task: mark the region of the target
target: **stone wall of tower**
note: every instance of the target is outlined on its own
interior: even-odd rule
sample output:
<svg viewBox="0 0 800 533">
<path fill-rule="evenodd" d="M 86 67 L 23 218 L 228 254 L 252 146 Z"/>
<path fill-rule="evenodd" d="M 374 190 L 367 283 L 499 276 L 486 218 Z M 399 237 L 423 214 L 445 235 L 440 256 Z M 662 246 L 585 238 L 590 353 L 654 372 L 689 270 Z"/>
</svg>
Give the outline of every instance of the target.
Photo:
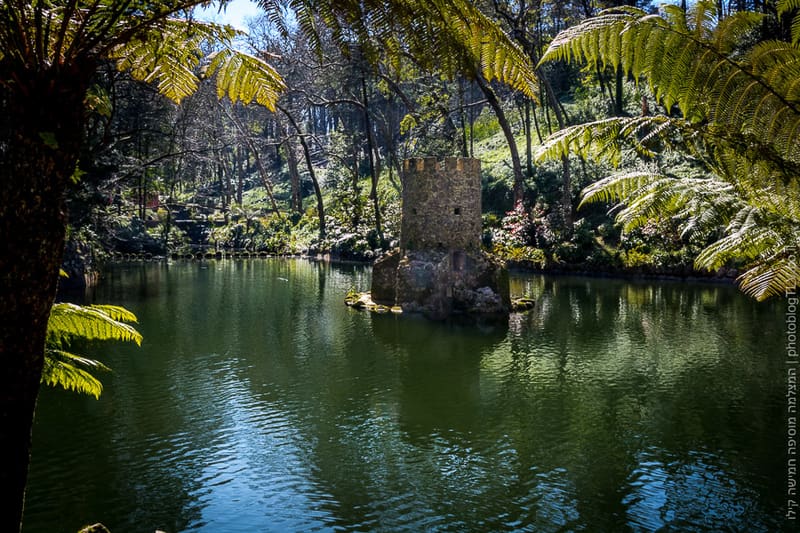
<svg viewBox="0 0 800 533">
<path fill-rule="evenodd" d="M 405 160 L 402 179 L 403 191 L 402 198 L 401 249 L 408 251 L 425 250 L 453 250 L 476 251 L 480 250 L 481 226 L 481 190 L 480 161 L 476 159 L 448 157 L 443 159 L 429 157 Z"/>
</svg>

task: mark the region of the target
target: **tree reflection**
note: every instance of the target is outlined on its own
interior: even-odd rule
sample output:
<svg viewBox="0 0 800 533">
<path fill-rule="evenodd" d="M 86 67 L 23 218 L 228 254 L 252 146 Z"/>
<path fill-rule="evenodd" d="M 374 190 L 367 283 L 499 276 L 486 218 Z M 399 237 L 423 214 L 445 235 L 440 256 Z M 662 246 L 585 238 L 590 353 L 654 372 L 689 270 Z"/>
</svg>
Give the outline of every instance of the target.
<svg viewBox="0 0 800 533">
<path fill-rule="evenodd" d="M 145 340 L 141 351 L 119 346 L 110 364 L 116 371 L 99 403 L 81 398 L 42 406 L 36 433 L 30 497 L 31 526 L 97 517 L 116 529 L 217 529 L 482 530 L 533 529 L 538 531 L 655 529 L 706 530 L 779 530 L 782 467 L 781 305 L 753 303 L 729 287 L 545 277 L 520 278 L 513 292 L 533 294 L 537 308 L 498 324 L 436 323 L 410 316 L 374 315 L 347 309 L 341 301 L 350 286 L 367 287 L 369 271 L 359 267 L 270 260 L 142 267 L 115 271 L 100 297 L 127 305 L 138 315 Z M 143 276 L 150 289 L 138 290 Z"/>
</svg>

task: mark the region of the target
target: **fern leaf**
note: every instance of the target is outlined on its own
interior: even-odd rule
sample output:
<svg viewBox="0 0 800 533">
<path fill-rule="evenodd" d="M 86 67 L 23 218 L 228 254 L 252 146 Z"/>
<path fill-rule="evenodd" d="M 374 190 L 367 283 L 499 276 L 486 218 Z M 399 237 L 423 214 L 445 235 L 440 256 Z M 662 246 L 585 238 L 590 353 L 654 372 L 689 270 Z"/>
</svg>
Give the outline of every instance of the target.
<svg viewBox="0 0 800 533">
<path fill-rule="evenodd" d="M 714 1 L 698 1 L 687 15 L 676 6 L 664 6 L 660 16 L 646 15 L 636 8 L 609 10 L 557 35 L 542 60 L 573 59 L 612 65 L 617 53 L 624 71 L 646 79 L 657 100 L 668 108 L 677 103 L 683 117 L 615 118 L 567 128 L 547 138 L 537 153 L 537 159 L 553 159 L 574 153 L 620 163 L 622 151 L 632 149 L 642 155 L 652 155 L 652 145 L 657 141 L 661 149 L 679 149 L 698 158 L 712 175 L 707 179 L 679 179 L 664 175 L 660 170 L 624 170 L 585 188 L 580 206 L 593 202 L 618 202 L 616 220 L 625 229 L 668 217 L 681 222 L 682 235 L 699 234 L 717 239 L 701 251 L 694 264 L 699 268 L 714 269 L 731 263 L 743 269 L 741 289 L 760 300 L 797 284 L 797 267 L 786 262 L 786 249 L 797 249 L 800 232 L 800 54 L 796 34 L 792 44 L 775 41 L 760 42 L 748 50 L 741 46 L 745 36 L 762 22 L 762 14 L 742 13 L 719 18 Z M 800 0 L 783 0 L 777 9 L 784 15 L 800 8 Z"/>
<path fill-rule="evenodd" d="M 779 0 L 777 4 L 777 13 L 781 16 L 783 16 L 800 9 L 800 0 Z M 794 15 L 794 17 L 791 22 L 792 42 L 796 45 L 800 43 L 800 13 Z"/>
<path fill-rule="evenodd" d="M 624 201 L 645 186 L 655 181 L 663 178 L 662 174 L 651 172 L 631 172 L 612 175 L 600 180 L 585 188 L 581 194 L 581 201 L 579 205 L 579 209 L 588 203 Z"/>
<path fill-rule="evenodd" d="M 102 304 L 94 304 L 87 307 L 98 310 L 107 315 L 113 320 L 116 321 L 131 323 L 137 323 L 138 320 L 135 314 L 123 307 L 114 305 Z"/>
<path fill-rule="evenodd" d="M 117 59 L 119 70 L 128 70 L 135 79 L 155 83 L 161 93 L 176 102 L 195 92 L 199 83 L 201 73 L 217 74 L 217 87 L 219 96 L 227 95 L 232 101 L 257 102 L 272 110 L 285 85 L 276 70 L 261 59 L 232 49 L 232 39 L 241 33 L 229 26 L 193 21 L 168 19 L 143 38 L 119 46 L 111 52 L 111 59 Z M 204 70 L 199 67 L 204 55 L 204 49 L 211 46 L 221 48 L 207 59 L 208 64 Z"/>
<path fill-rule="evenodd" d="M 787 258 L 783 258 L 767 263 L 762 263 L 747 270 L 737 278 L 743 292 L 761 301 L 774 296 L 784 296 L 789 291 L 794 291 L 800 284 L 800 268 L 797 261 Z"/>
<path fill-rule="evenodd" d="M 278 98 L 285 88 L 285 84 L 275 69 L 260 59 L 245 53 L 231 49 L 224 49 L 209 56 L 210 61 L 204 72 L 209 76 L 216 76 L 217 93 L 220 98 L 227 96 L 232 102 L 241 101 L 247 104 L 255 101 L 273 111 Z"/>
<path fill-rule="evenodd" d="M 444 36 L 449 36 L 456 47 L 460 48 L 480 66 L 483 76 L 490 81 L 495 79 L 523 93 L 531 99 L 536 99 L 537 78 L 527 56 L 515 42 L 510 39 L 497 24 L 486 16 L 472 2 L 450 2 L 438 0 L 416 3 L 415 6 L 432 17 L 438 16 L 442 19 L 438 31 Z"/>
<path fill-rule="evenodd" d="M 93 340 L 111 340 L 132 341 L 140 346 L 142 339 L 142 335 L 131 326 L 119 320 L 115 320 L 112 315 L 122 318 L 129 317 L 120 308 L 100 306 L 86 307 L 68 303 L 57 303 L 53 305 L 48 323 L 48 342 L 61 346 L 78 337 Z"/>
<path fill-rule="evenodd" d="M 92 395 L 97 399 L 102 391 L 102 383 L 90 372 L 99 371 L 109 371 L 108 367 L 96 360 L 77 355 L 62 349 L 72 341 L 79 338 L 90 340 L 117 340 L 132 341 L 141 344 L 142 336 L 131 326 L 125 322 L 137 322 L 136 316 L 124 307 L 109 305 L 99 305 L 83 306 L 67 303 L 55 303 L 52 308 L 48 323 L 45 356 L 42 378 L 42 382 L 52 386 L 59 386 L 65 389 Z"/>
<path fill-rule="evenodd" d="M 60 350 L 47 350 L 42 373 L 42 382 L 50 386 L 58 387 L 76 392 L 93 396 L 98 399 L 103 389 L 102 383 L 86 369 L 96 370 L 110 370 L 106 366 L 97 361 L 85 358 Z"/>
</svg>

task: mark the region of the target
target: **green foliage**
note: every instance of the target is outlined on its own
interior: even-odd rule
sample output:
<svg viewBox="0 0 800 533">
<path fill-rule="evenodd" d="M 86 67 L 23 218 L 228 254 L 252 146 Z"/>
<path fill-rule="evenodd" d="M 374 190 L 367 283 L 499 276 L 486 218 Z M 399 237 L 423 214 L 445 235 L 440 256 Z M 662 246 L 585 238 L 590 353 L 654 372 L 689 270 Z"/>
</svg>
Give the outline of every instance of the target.
<svg viewBox="0 0 800 533">
<path fill-rule="evenodd" d="M 91 60 L 99 61 L 109 59 L 116 61 L 118 68 L 130 72 L 135 79 L 155 83 L 161 93 L 176 102 L 195 92 L 200 80 L 200 65 L 208 49 L 215 47 L 219 50 L 209 57 L 202 73 L 207 76 L 216 75 L 217 90 L 220 97 L 227 95 L 232 101 L 257 102 L 272 109 L 284 85 L 276 71 L 263 60 L 243 53 L 233 48 L 233 39 L 242 34 L 232 27 L 186 19 L 170 18 L 181 11 L 189 9 L 204 2 L 197 0 L 162 2 L 136 2 L 135 6 L 109 0 L 99 0 L 95 2 L 70 2 L 63 6 L 53 6 L 51 2 L 21 2 L 13 6 L 6 4 L 0 5 L 0 22 L 7 30 L 0 33 L 0 58 L 27 61 L 34 59 L 34 64 L 69 65 Z M 97 93 L 89 93 L 88 106 L 98 105 Z"/>
<path fill-rule="evenodd" d="M 48 324 L 44 366 L 41 381 L 46 384 L 98 397 L 102 391 L 102 384 L 91 372 L 109 370 L 106 366 L 99 362 L 67 351 L 70 345 L 78 339 L 91 341 L 99 340 L 131 341 L 140 346 L 142 337 L 129 323 L 136 323 L 135 315 L 123 307 L 108 305 L 81 306 L 69 303 L 56 303 L 52 306 Z"/>
<path fill-rule="evenodd" d="M 800 0 L 779 0 L 777 4 L 777 10 L 780 15 L 786 15 L 794 10 L 800 10 Z M 792 21 L 792 41 L 796 46 L 800 41 L 800 17 L 795 17 Z"/>
<path fill-rule="evenodd" d="M 202 74 L 209 77 L 215 76 L 218 98 L 229 97 L 233 102 L 240 101 L 247 103 L 255 101 L 274 111 L 274 106 L 285 85 L 275 69 L 262 60 L 232 48 L 232 40 L 241 33 L 231 27 L 192 20 L 167 19 L 153 23 L 146 32 L 113 48 L 109 56 L 117 61 L 118 69 L 130 72 L 135 79 L 155 83 L 160 92 L 177 103 L 196 91 L 199 83 L 198 68 L 205 55 L 204 50 L 211 46 L 224 46 L 208 56 Z"/>
<path fill-rule="evenodd" d="M 496 243 L 492 248 L 492 253 L 496 256 L 502 258 L 503 260 L 512 262 L 517 265 L 524 265 L 529 267 L 544 268 L 547 263 L 547 259 L 544 251 L 540 249 L 530 246 L 507 246 L 502 243 Z"/>
<path fill-rule="evenodd" d="M 553 235 L 539 206 L 530 211 L 519 203 L 515 208 L 508 212 L 500 222 L 499 227 L 491 229 L 491 235 L 490 244 L 492 253 L 506 260 L 521 264 L 543 268 L 547 262 L 546 251 L 551 249 Z"/>
<path fill-rule="evenodd" d="M 117 251 L 123 253 L 150 253 L 154 255 L 162 255 L 175 248 L 166 249 L 163 240 L 163 236 L 146 227 L 146 223 L 134 215 L 130 217 L 113 217 L 107 222 L 113 242 L 110 245 Z M 178 228 L 172 227 L 167 242 L 174 245 L 182 242 L 185 237 Z"/>
<path fill-rule="evenodd" d="M 281 214 L 274 214 L 264 217 L 251 210 L 237 207 L 233 209 L 234 213 L 230 223 L 212 229 L 209 238 L 211 242 L 226 249 L 265 252 L 273 254 L 287 254 L 296 252 L 294 243 L 293 230 L 293 225 L 290 219 Z"/>
<path fill-rule="evenodd" d="M 322 37 L 320 22 L 329 29 L 332 40 L 347 54 L 351 53 L 354 40 L 358 42 L 363 53 L 370 61 L 382 60 L 397 70 L 409 55 L 426 68 L 451 76 L 463 70 L 465 63 L 476 66 L 478 71 L 488 80 L 498 80 L 535 99 L 537 83 L 534 71 L 524 51 L 510 39 L 497 23 L 482 13 L 473 2 L 465 0 L 369 0 L 358 2 L 291 0 L 284 2 L 262 0 L 258 3 L 267 10 L 271 20 L 288 37 L 289 31 L 282 15 L 287 7 L 292 12 L 301 30 L 311 38 L 318 52 L 322 51 Z"/>
<path fill-rule="evenodd" d="M 218 98 L 228 97 L 232 102 L 240 101 L 246 103 L 255 101 L 275 112 L 275 104 L 285 87 L 278 72 L 271 66 L 258 58 L 230 48 L 226 48 L 213 54 L 209 58 L 210 62 L 205 71 L 206 75 L 216 75 L 217 89 Z"/>
<path fill-rule="evenodd" d="M 711 242 L 696 259 L 696 266 L 713 270 L 730 264 L 745 270 L 739 279 L 743 291 L 759 299 L 780 294 L 800 281 L 800 267 L 792 258 L 800 243 L 800 83 L 800 50 L 796 42 L 765 41 L 746 48 L 744 39 L 762 22 L 764 15 L 744 11 L 720 20 L 712 2 L 698 2 L 686 15 L 676 6 L 663 6 L 662 15 L 650 15 L 638 9 L 626 7 L 606 11 L 559 34 L 543 57 L 543 61 L 574 58 L 619 67 L 638 80 L 646 79 L 656 98 L 667 109 L 681 112 L 649 116 L 606 119 L 567 128 L 550 137 L 537 153 L 540 159 L 555 159 L 571 152 L 620 164 L 627 149 L 651 163 L 643 168 L 623 170 L 584 189 L 582 203 L 619 202 L 623 205 L 616 217 L 627 232 L 653 220 L 680 219 L 684 236 L 709 237 Z M 702 162 L 708 176 L 691 178 L 675 176 L 657 160 L 664 149 L 679 150 Z M 787 12 L 789 3 L 781 3 L 782 12 Z"/>
</svg>

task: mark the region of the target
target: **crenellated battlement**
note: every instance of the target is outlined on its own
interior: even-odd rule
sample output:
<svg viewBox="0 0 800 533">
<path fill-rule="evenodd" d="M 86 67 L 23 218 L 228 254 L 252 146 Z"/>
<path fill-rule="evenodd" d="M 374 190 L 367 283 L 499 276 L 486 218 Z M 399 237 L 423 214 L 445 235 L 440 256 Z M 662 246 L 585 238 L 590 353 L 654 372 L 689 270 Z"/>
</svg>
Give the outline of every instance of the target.
<svg viewBox="0 0 800 533">
<path fill-rule="evenodd" d="M 480 171 L 480 161 L 474 158 L 452 157 L 439 158 L 435 157 L 426 157 L 424 158 L 410 158 L 403 161 L 403 172 L 409 175 L 421 172 L 425 172 L 426 176 L 430 172 L 451 171 L 472 173 Z"/>
</svg>

